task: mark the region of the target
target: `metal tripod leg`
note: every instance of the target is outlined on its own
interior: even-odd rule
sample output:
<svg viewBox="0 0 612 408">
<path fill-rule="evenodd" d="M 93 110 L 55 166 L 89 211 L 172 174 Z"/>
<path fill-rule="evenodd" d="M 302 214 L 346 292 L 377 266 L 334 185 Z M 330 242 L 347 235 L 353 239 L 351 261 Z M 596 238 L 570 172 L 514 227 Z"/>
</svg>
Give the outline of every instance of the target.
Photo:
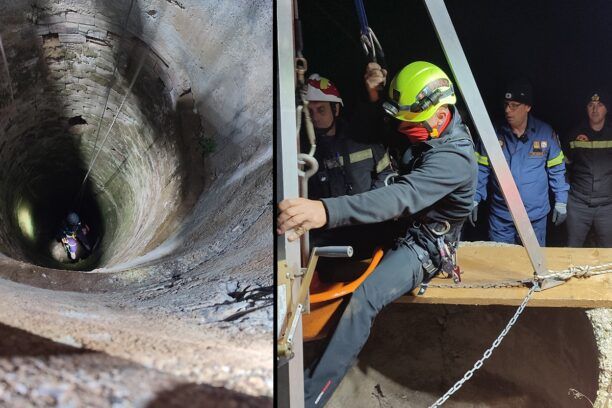
<svg viewBox="0 0 612 408">
<path fill-rule="evenodd" d="M 487 151 L 488 156 L 503 193 L 518 232 L 532 264 L 536 275 L 545 275 L 545 260 L 513 178 L 498 141 L 491 121 L 488 115 L 483 101 L 453 25 L 443 0 L 424 0 L 426 6 L 443 48 L 448 62 L 452 70 L 459 88 L 463 96 L 474 123 Z"/>
</svg>

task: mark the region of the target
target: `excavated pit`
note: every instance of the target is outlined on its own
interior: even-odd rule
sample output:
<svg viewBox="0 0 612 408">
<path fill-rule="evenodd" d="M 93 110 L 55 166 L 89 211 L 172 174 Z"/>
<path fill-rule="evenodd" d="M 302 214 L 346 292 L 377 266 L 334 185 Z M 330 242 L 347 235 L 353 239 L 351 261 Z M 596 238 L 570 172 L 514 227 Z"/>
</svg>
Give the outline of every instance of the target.
<svg viewBox="0 0 612 408">
<path fill-rule="evenodd" d="M 375 323 L 372 333 L 357 362 L 344 379 L 328 405 L 332 408 L 351 406 L 413 407 L 430 406 L 458 381 L 474 364 L 491 345 L 515 312 L 514 307 L 501 307 L 394 304 L 382 312 Z M 492 355 L 464 386 L 443 405 L 451 407 L 589 407 L 588 399 L 575 399 L 572 388 L 595 402 L 597 394 L 600 369 L 598 347 L 603 348 L 605 344 L 594 339 L 592 323 L 585 312 L 579 309 L 541 308 L 527 308 L 506 337 Z M 315 354 L 322 344 L 310 344 L 307 352 Z M 601 394 L 598 403 L 604 406 L 606 395 Z M 607 384 L 603 383 L 599 386 L 604 390 Z"/>
<path fill-rule="evenodd" d="M 499 337 L 517 310 L 517 306 L 479 305 L 475 298 L 472 305 L 393 303 L 382 310 L 375 320 L 367 342 L 330 400 L 329 407 L 335 408 L 355 405 L 388 407 L 403 406 L 430 406 L 466 375 L 489 348 L 493 348 L 489 357 L 443 405 L 451 407 L 606 407 L 610 400 L 612 340 L 609 308 L 587 309 L 564 307 L 526 307 L 503 338 Z M 312 371 L 326 346 L 326 339 L 304 343 L 305 367 Z M 481 242 L 463 242 L 462 246 L 487 247 L 507 247 L 509 243 Z M 498 338 L 500 343 L 493 347 Z"/>
<path fill-rule="evenodd" d="M 0 59 L 0 272 L 0 289 L 24 298 L 0 314 L 0 322 L 52 340 L 68 336 L 78 344 L 192 381 L 226 387 L 251 395 L 271 396 L 272 390 L 271 222 L 272 6 L 267 3 L 221 5 L 192 0 L 170 1 L 4 1 L 0 7 L 0 33 L 6 60 Z M 82 316 L 99 313 L 107 323 L 95 328 L 111 339 L 122 338 L 112 331 L 137 330 L 153 342 L 157 335 L 191 343 L 191 357 L 171 348 L 160 350 L 87 340 L 88 330 L 78 326 Z M 91 228 L 90 239 L 97 244 L 90 256 L 71 264 L 55 238 L 63 217 L 74 209 Z M 159 318 L 172 327 L 177 322 L 190 336 L 175 329 L 157 332 L 151 324 Z M 237 352 L 230 358 L 227 352 L 211 356 L 219 344 Z M 216 336 L 214 341 L 203 332 L 189 328 L 209 328 Z M 129 324 L 115 316 L 127 312 L 131 316 Z M 44 324 L 34 322 L 48 312 Z M 207 363 L 216 374 L 205 372 Z"/>
</svg>

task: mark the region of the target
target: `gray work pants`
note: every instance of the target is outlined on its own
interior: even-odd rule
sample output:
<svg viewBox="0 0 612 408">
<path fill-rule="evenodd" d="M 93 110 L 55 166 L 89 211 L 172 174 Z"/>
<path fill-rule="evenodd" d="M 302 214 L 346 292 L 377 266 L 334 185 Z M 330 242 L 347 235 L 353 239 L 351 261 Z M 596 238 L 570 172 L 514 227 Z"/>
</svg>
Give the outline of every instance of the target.
<svg viewBox="0 0 612 408">
<path fill-rule="evenodd" d="M 368 338 L 373 320 L 382 308 L 413 289 L 420 284 L 423 278 L 422 259 L 427 256 L 425 250 L 410 241 L 400 240 L 394 248 L 388 250 L 378 266 L 356 291 L 352 295 L 346 307 L 325 351 L 317 365 L 305 379 L 305 404 L 307 408 L 324 406 L 358 355 Z"/>
<path fill-rule="evenodd" d="M 612 247 L 612 203 L 595 206 L 591 206 L 576 198 L 570 193 L 568 200 L 567 209 L 568 212 L 566 222 L 568 237 L 568 247 L 583 247 L 588 234 L 591 228 L 594 230 L 596 245 L 603 248 L 608 248 Z"/>
</svg>

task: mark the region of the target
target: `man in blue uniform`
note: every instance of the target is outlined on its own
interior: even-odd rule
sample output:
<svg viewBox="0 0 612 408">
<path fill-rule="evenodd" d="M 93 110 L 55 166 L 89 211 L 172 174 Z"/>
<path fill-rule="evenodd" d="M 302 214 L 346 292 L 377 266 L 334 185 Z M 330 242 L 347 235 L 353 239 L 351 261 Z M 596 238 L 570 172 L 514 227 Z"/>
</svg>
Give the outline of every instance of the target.
<svg viewBox="0 0 612 408">
<path fill-rule="evenodd" d="M 597 247 L 612 247 L 612 128 L 606 120 L 606 116 L 611 102 L 607 94 L 595 90 L 589 96 L 586 108 L 588 119 L 570 132 L 568 154 L 570 161 L 570 167 L 569 171 L 571 188 L 569 193 L 567 225 L 568 237 L 568 247 L 582 247 L 591 228 L 593 228 Z"/>
<path fill-rule="evenodd" d="M 497 137 L 514 179 L 537 238 L 541 246 L 545 246 L 547 217 L 551 209 L 549 199 L 549 187 L 554 195 L 554 205 L 552 221 L 557 227 L 565 220 L 567 213 L 566 209 L 569 186 L 565 179 L 565 171 L 564 156 L 557 137 L 551 126 L 536 118 L 530 114 L 532 103 L 532 86 L 526 79 L 518 79 L 509 84 L 504 96 L 504 110 L 506 123 L 496 128 Z M 477 217 L 478 204 L 487 198 L 487 193 L 490 182 L 492 192 L 489 223 L 489 236 L 491 241 L 510 243 L 520 243 L 520 239 L 496 177 L 491 177 L 491 166 L 485 148 L 480 144 L 476 154 L 479 165 L 478 186 L 474 201 L 474 207 L 469 221 L 474 225 Z"/>
<path fill-rule="evenodd" d="M 373 320 L 382 308 L 442 270 L 455 266 L 453 256 L 463 222 L 470 212 L 476 184 L 477 168 L 471 137 L 454 106 L 456 99 L 451 81 L 439 67 L 419 60 L 403 68 L 390 83 L 388 100 L 378 106 L 398 121 L 396 137 L 409 139 L 413 147 L 402 159 L 401 175 L 390 185 L 356 195 L 312 200 L 302 198 L 288 199 L 280 202 L 277 233 L 287 233 L 288 240 L 296 240 L 304 231 L 325 227 L 329 229 L 352 225 L 365 227 L 386 221 L 389 226 L 378 238 L 378 243 L 395 240 L 394 245 L 386 248 L 384 257 L 372 273 L 351 296 L 325 351 L 315 368 L 305 376 L 305 390 L 306 408 L 321 407 L 327 402 L 367 340 Z"/>
</svg>

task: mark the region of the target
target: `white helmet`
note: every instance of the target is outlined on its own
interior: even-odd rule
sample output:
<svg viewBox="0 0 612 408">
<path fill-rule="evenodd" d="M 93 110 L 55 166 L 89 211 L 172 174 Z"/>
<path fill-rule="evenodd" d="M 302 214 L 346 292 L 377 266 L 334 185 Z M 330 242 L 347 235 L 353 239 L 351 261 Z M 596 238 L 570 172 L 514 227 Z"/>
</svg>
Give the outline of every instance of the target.
<svg viewBox="0 0 612 408">
<path fill-rule="evenodd" d="M 312 74 L 308 79 L 308 83 L 306 96 L 306 100 L 311 101 L 325 101 L 339 103 L 343 106 L 343 101 L 340 96 L 339 92 L 335 85 L 327 78 L 321 77 L 317 74 Z"/>
</svg>

